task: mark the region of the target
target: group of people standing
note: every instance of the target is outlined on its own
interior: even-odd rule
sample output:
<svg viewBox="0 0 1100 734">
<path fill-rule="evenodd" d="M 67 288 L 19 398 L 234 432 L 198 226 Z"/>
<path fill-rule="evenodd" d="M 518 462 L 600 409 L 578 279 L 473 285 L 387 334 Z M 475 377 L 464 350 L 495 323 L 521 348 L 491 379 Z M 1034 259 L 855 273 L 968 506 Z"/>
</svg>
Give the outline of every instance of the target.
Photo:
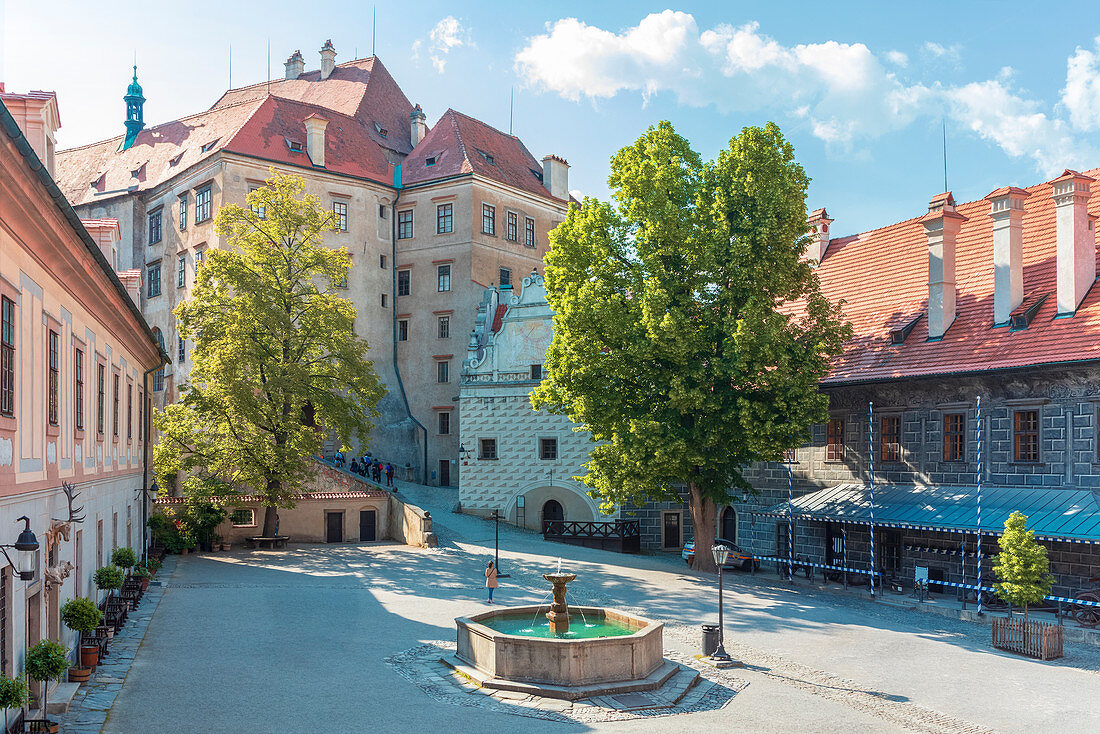
<svg viewBox="0 0 1100 734">
<path fill-rule="evenodd" d="M 363 477 L 370 478 L 377 484 L 381 484 L 384 476 L 386 487 L 392 487 L 395 470 L 392 464 L 388 463 L 383 464 L 380 460 L 373 458 L 368 454 L 361 457 L 352 457 L 348 470 Z M 342 469 L 347 461 L 342 451 L 338 451 L 334 456 L 333 464 Z"/>
</svg>

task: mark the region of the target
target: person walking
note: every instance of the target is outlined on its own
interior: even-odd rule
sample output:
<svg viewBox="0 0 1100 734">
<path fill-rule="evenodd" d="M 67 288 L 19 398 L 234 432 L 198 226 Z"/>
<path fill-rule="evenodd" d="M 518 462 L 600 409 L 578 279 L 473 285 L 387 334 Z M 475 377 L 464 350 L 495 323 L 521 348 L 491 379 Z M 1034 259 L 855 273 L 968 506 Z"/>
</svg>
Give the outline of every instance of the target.
<svg viewBox="0 0 1100 734">
<path fill-rule="evenodd" d="M 493 561 L 489 560 L 485 573 L 486 580 L 485 584 L 488 591 L 488 603 L 493 605 L 493 594 L 498 585 L 497 576 L 497 570 Z"/>
<path fill-rule="evenodd" d="M 385 471 L 386 481 L 388 487 L 393 487 L 394 468 L 391 464 L 387 463 L 385 467 Z"/>
</svg>

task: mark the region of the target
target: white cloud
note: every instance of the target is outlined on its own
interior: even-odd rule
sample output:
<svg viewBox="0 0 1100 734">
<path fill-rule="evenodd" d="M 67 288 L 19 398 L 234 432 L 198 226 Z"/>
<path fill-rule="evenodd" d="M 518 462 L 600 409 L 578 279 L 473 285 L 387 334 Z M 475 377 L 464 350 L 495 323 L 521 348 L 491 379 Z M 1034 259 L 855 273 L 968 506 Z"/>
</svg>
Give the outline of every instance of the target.
<svg viewBox="0 0 1100 734">
<path fill-rule="evenodd" d="M 440 74 L 444 72 L 448 54 L 452 49 L 460 47 L 474 47 L 475 45 L 470 37 L 469 29 L 453 16 L 447 16 L 440 20 L 429 33 L 427 48 L 429 57 L 433 65 Z M 412 46 L 413 58 L 418 60 L 420 51 L 424 45 L 424 39 L 417 39 Z"/>
<path fill-rule="evenodd" d="M 894 49 L 877 54 L 864 44 L 832 41 L 785 46 L 762 32 L 756 22 L 736 26 L 723 24 L 702 31 L 689 13 L 667 10 L 646 16 L 635 26 L 615 33 L 570 17 L 547 25 L 547 32 L 528 39 L 515 58 L 515 69 L 528 83 L 572 100 L 609 98 L 625 92 L 639 93 L 646 102 L 655 94 L 671 94 L 680 104 L 697 107 L 712 106 L 724 113 L 766 113 L 798 119 L 830 149 L 847 152 L 890 131 L 901 130 L 919 118 L 936 119 L 948 114 L 955 124 L 996 145 L 1011 157 L 1029 157 L 1043 174 L 1056 174 L 1066 167 L 1095 165 L 1097 152 L 1080 138 L 1079 132 L 1100 129 L 1100 37 L 1094 50 L 1079 49 L 1070 57 L 1062 105 L 1069 113 L 1068 122 L 1014 87 L 1012 68 L 1002 68 L 996 78 L 959 85 L 927 85 L 900 77 L 909 66 L 909 56 Z M 922 66 L 960 62 L 961 46 L 926 42 L 919 50 Z"/>
</svg>

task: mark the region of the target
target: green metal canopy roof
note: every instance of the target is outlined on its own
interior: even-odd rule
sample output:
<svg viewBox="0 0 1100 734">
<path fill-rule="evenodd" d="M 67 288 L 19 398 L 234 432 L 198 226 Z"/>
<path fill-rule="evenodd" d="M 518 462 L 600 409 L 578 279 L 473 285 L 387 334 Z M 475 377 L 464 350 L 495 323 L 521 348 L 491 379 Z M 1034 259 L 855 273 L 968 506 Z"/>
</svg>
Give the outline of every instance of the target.
<svg viewBox="0 0 1100 734">
<path fill-rule="evenodd" d="M 989 535 L 1000 535 L 1009 516 L 1017 510 L 1028 517 L 1028 527 L 1038 539 L 1091 543 L 1100 543 L 1100 497 L 1095 491 L 1074 489 L 989 487 L 982 485 L 981 533 Z M 955 486 L 874 485 L 874 518 L 876 526 L 973 533 L 977 532 L 977 486 Z M 806 519 L 870 525 L 871 495 L 869 486 L 857 484 L 842 484 L 795 498 L 789 507 L 791 516 Z M 788 514 L 788 502 L 783 503 L 748 513 L 785 518 Z"/>
</svg>

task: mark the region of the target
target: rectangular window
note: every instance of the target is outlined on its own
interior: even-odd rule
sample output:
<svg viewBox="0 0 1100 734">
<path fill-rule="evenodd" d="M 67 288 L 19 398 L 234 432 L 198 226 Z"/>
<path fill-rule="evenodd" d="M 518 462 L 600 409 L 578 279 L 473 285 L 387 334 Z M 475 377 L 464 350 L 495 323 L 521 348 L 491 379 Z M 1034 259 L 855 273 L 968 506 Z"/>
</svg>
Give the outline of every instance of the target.
<svg viewBox="0 0 1100 734">
<path fill-rule="evenodd" d="M 1017 410 L 1014 415 L 1014 456 L 1016 462 L 1029 463 L 1039 462 L 1039 426 L 1037 410 Z"/>
<path fill-rule="evenodd" d="M 388 307 L 388 294 L 382 293 L 381 296 L 381 307 L 384 308 Z"/>
<path fill-rule="evenodd" d="M 440 316 L 438 319 L 438 338 L 443 339 L 449 338 L 449 324 L 450 316 Z"/>
<path fill-rule="evenodd" d="M 139 388 L 138 393 L 138 442 L 141 443 L 143 439 L 144 429 L 144 409 L 143 390 Z"/>
<path fill-rule="evenodd" d="M 177 264 L 177 288 L 186 287 L 186 254 L 182 253 L 178 255 Z"/>
<path fill-rule="evenodd" d="M 437 288 L 438 292 L 446 292 L 451 290 L 451 266 L 447 264 L 437 266 Z"/>
<path fill-rule="evenodd" d="M 965 460 L 965 414 L 961 413 L 943 415 L 943 438 L 944 442 L 943 455 L 943 461 L 956 462 Z"/>
<path fill-rule="evenodd" d="M 346 202 L 334 201 L 332 205 L 333 211 L 336 217 L 336 226 L 338 231 L 348 231 L 348 206 Z"/>
<path fill-rule="evenodd" d="M 437 207 L 437 234 L 451 233 L 453 230 L 453 205 L 450 203 L 442 204 Z"/>
<path fill-rule="evenodd" d="M 827 434 L 826 457 L 826 461 L 843 461 L 844 457 L 844 421 L 841 419 L 831 419 L 827 425 Z"/>
<path fill-rule="evenodd" d="M 254 509 L 248 508 L 237 509 L 232 512 L 230 516 L 230 520 L 233 526 L 238 527 L 252 527 L 256 525 L 255 518 L 255 513 Z"/>
<path fill-rule="evenodd" d="M 148 242 L 150 246 L 161 241 L 162 235 L 161 228 L 162 211 L 159 209 L 148 214 Z"/>
<path fill-rule="evenodd" d="M 178 226 L 180 231 L 186 231 L 187 225 L 188 194 L 184 193 L 178 197 L 179 209 Z"/>
<path fill-rule="evenodd" d="M 161 264 L 158 262 L 147 265 L 148 285 L 148 297 L 155 297 L 161 295 Z"/>
<path fill-rule="evenodd" d="M 410 209 L 398 211 L 398 239 L 409 239 L 414 236 L 413 223 L 413 211 Z"/>
<path fill-rule="evenodd" d="M 202 265 L 204 261 L 205 257 L 205 249 L 199 249 L 195 251 L 195 268 L 197 273 L 199 269 Z"/>
<path fill-rule="evenodd" d="M 182 336 L 178 336 L 178 362 L 182 362 L 186 361 L 186 340 Z"/>
<path fill-rule="evenodd" d="M 490 235 L 495 235 L 495 207 L 488 204 L 483 204 L 482 223 L 482 233 Z"/>
<path fill-rule="evenodd" d="M 380 218 L 384 219 L 387 217 L 385 205 L 379 204 L 378 209 Z"/>
<path fill-rule="evenodd" d="M 437 383 L 449 383 L 449 361 L 442 360 L 437 362 Z"/>
<path fill-rule="evenodd" d="M 411 271 L 406 269 L 397 271 L 397 296 L 407 296 L 410 294 L 411 276 Z"/>
<path fill-rule="evenodd" d="M 398 320 L 398 341 L 408 341 L 408 323 L 409 323 L 407 319 Z"/>
<path fill-rule="evenodd" d="M 495 438 L 482 438 L 479 442 L 479 458 L 486 460 L 497 460 L 497 442 Z"/>
<path fill-rule="evenodd" d="M 344 276 L 340 280 L 335 283 L 336 288 L 344 289 L 348 289 L 348 274 L 346 270 Z"/>
<path fill-rule="evenodd" d="M 127 438 L 128 441 L 132 440 L 132 431 L 133 425 L 132 421 L 133 417 L 133 385 L 129 382 L 127 385 Z"/>
<path fill-rule="evenodd" d="M 84 430 L 84 351 L 76 349 L 74 359 L 74 374 L 75 378 L 74 397 L 75 428 L 79 431 Z"/>
<path fill-rule="evenodd" d="M 154 372 L 153 381 L 153 388 L 154 392 L 158 392 L 164 390 L 165 380 L 165 371 L 163 367 L 161 367 Z"/>
<path fill-rule="evenodd" d="M 387 265 L 386 255 L 380 253 L 379 260 L 379 265 L 381 269 L 386 269 Z"/>
<path fill-rule="evenodd" d="M 448 411 L 440 411 L 438 414 L 438 434 L 443 435 L 450 435 L 450 425 L 451 413 Z"/>
<path fill-rule="evenodd" d="M 14 415 L 15 352 L 15 303 L 7 297 L 1 297 L 0 302 L 0 414 L 9 415 Z"/>
<path fill-rule="evenodd" d="M 56 331 L 50 330 L 48 336 L 48 418 L 50 425 L 58 425 L 59 421 L 59 336 Z"/>
<path fill-rule="evenodd" d="M 881 428 L 880 449 L 880 457 L 883 462 L 899 462 L 901 458 L 900 435 L 900 416 L 882 416 L 880 423 Z"/>
<path fill-rule="evenodd" d="M 533 248 L 536 246 L 535 235 L 535 219 L 528 217 L 525 220 L 525 233 L 524 246 Z"/>
<path fill-rule="evenodd" d="M 542 364 L 531 364 L 530 367 L 530 380 L 542 380 Z"/>
<path fill-rule="evenodd" d="M 119 435 L 119 419 L 120 397 L 120 377 L 116 373 L 113 377 L 112 434 L 116 439 Z"/>
<path fill-rule="evenodd" d="M 256 204 L 250 207 L 253 211 L 259 220 L 266 220 L 266 207 L 262 204 Z M 260 187 L 252 186 L 249 189 L 249 194 L 259 190 Z"/>
<path fill-rule="evenodd" d="M 499 268 L 499 285 L 503 287 L 504 286 L 512 286 L 511 276 L 511 272 L 509 268 Z"/>
<path fill-rule="evenodd" d="M 507 240 L 515 242 L 518 241 L 518 215 L 514 212 L 509 211 L 507 214 L 507 225 L 506 236 Z"/>
<path fill-rule="evenodd" d="M 558 457 L 558 446 L 556 438 L 539 438 L 539 456 L 540 460 L 556 460 Z"/>
<path fill-rule="evenodd" d="M 195 197 L 195 223 L 197 224 L 205 221 L 211 218 L 212 214 L 212 186 L 208 184 L 196 190 Z"/>
<path fill-rule="evenodd" d="M 101 436 L 104 434 L 105 413 L 106 367 L 100 363 L 97 367 L 97 434 Z"/>
</svg>

